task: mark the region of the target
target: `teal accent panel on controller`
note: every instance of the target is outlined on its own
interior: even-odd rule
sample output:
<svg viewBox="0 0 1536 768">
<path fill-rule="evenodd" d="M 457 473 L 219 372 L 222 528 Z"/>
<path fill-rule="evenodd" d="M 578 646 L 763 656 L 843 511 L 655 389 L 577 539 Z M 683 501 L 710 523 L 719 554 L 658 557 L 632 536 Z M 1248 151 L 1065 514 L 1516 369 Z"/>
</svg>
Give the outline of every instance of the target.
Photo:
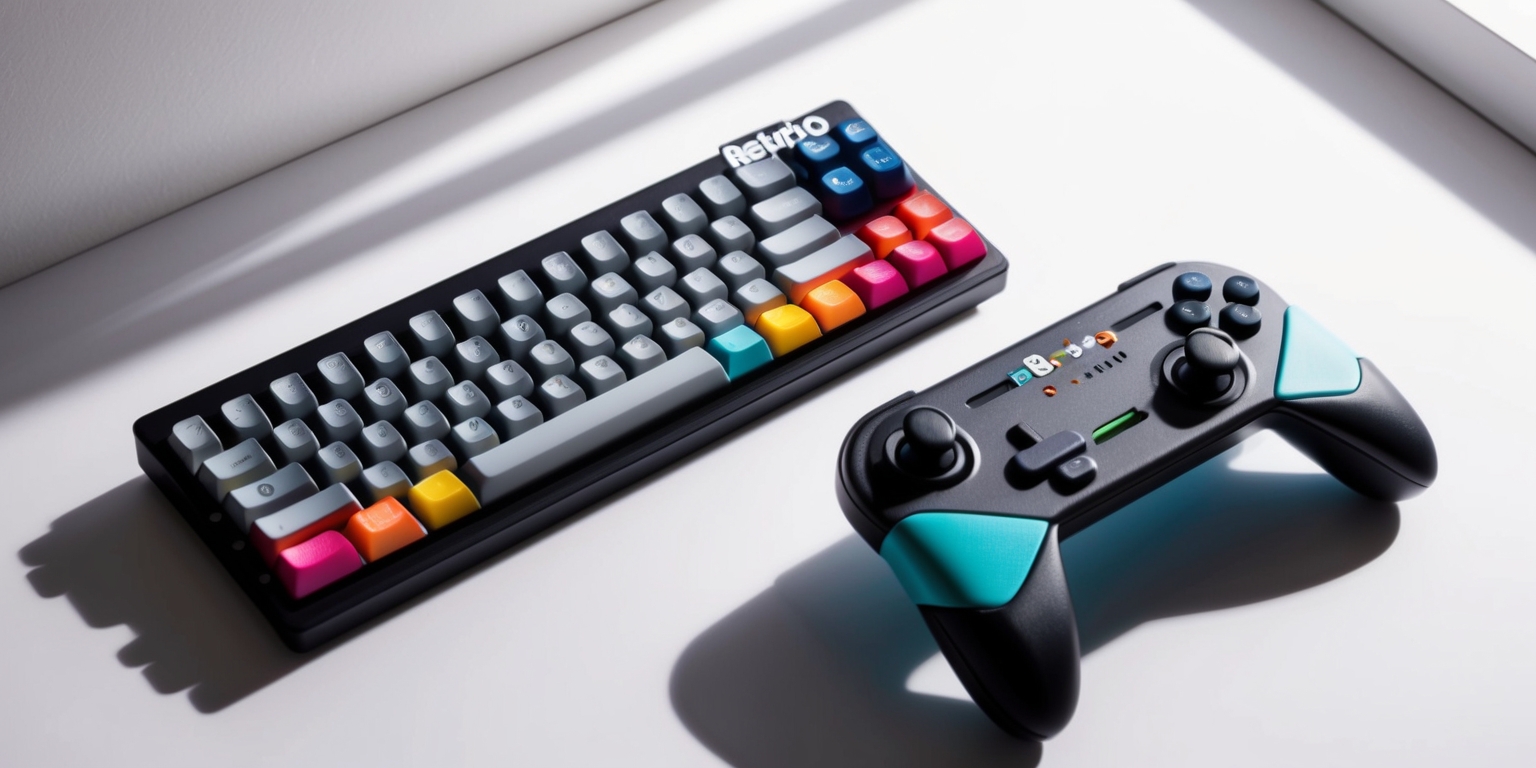
<svg viewBox="0 0 1536 768">
<path fill-rule="evenodd" d="M 1045 538 L 1049 524 L 1040 520 L 967 512 L 937 511 L 917 513 L 901 520 L 885 537 L 879 551 L 915 604 L 941 607 L 994 608 L 1008 603 L 1020 589 Z"/>
<path fill-rule="evenodd" d="M 1285 312 L 1284 330 L 1275 389 L 1276 398 L 1289 400 L 1349 394 L 1359 388 L 1362 376 L 1358 356 L 1345 344 L 1299 307 L 1291 306 Z"/>
</svg>

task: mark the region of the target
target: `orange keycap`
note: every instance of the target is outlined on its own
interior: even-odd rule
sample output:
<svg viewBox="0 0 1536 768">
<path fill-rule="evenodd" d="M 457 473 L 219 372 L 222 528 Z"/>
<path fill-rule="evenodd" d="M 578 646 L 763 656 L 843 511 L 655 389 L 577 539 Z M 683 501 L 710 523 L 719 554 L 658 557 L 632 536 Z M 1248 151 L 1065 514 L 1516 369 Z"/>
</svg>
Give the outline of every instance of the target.
<svg viewBox="0 0 1536 768">
<path fill-rule="evenodd" d="M 877 259 L 883 259 L 896 247 L 913 239 L 912 234 L 901 220 L 889 215 L 876 218 L 865 225 L 855 234 L 869 246 Z"/>
<path fill-rule="evenodd" d="M 821 336 L 821 332 L 814 318 L 804 309 L 797 305 L 787 304 L 765 312 L 761 314 L 755 326 L 755 330 L 768 344 L 774 358 L 778 358 Z"/>
<path fill-rule="evenodd" d="M 866 309 L 859 297 L 847 286 L 839 280 L 832 280 L 811 291 L 798 304 L 812 315 L 823 332 L 827 332 L 864 314 Z"/>
<path fill-rule="evenodd" d="M 916 238 L 925 239 L 932 228 L 952 218 L 952 214 L 945 204 L 926 191 L 909 198 L 896 207 L 895 216 L 908 226 Z"/>
<path fill-rule="evenodd" d="M 343 533 L 366 561 L 372 562 L 396 551 L 409 544 L 426 536 L 425 528 L 394 497 L 386 497 L 377 503 L 352 515 Z"/>
</svg>

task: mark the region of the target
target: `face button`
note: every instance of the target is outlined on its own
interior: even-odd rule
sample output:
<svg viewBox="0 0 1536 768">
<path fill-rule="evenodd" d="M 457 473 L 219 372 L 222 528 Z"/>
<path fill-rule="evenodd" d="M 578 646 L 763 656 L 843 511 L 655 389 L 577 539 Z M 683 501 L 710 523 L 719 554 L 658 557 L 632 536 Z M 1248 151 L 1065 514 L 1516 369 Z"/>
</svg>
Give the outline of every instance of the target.
<svg viewBox="0 0 1536 768">
<path fill-rule="evenodd" d="M 1208 276 L 1199 272 L 1187 272 L 1178 276 L 1174 281 L 1173 292 L 1175 300 L 1195 300 L 1204 301 L 1210 297 L 1213 284 Z"/>
<path fill-rule="evenodd" d="M 959 455 L 956 427 L 951 418 L 941 410 L 930 407 L 917 407 L 908 412 L 903 421 L 903 436 L 896 450 L 896 463 L 907 474 L 923 477 L 935 477 L 943 474 L 954 467 Z"/>
<path fill-rule="evenodd" d="M 1074 492 L 1091 482 L 1095 477 L 1097 469 L 1096 463 L 1092 457 L 1085 455 L 1081 455 L 1064 462 L 1055 469 L 1055 480 L 1060 490 L 1067 493 Z"/>
<path fill-rule="evenodd" d="M 1058 465 L 1086 450 L 1087 442 L 1085 436 L 1073 431 L 1063 431 L 1049 437 L 1037 444 L 1016 454 L 1010 461 L 1009 471 L 1013 472 L 1025 483 L 1037 482 Z"/>
<path fill-rule="evenodd" d="M 1245 276 L 1232 276 L 1225 281 L 1223 287 L 1223 297 L 1226 301 L 1250 306 L 1258 304 L 1260 294 L 1257 282 L 1253 278 Z"/>
<path fill-rule="evenodd" d="M 1211 312 L 1209 306 L 1202 301 L 1196 300 L 1185 300 L 1174 304 L 1168 311 L 1166 317 L 1170 326 L 1179 333 L 1187 333 L 1193 330 L 1208 326 L 1211 319 Z"/>
<path fill-rule="evenodd" d="M 1238 339 L 1246 339 L 1257 333 L 1260 328 L 1262 317 L 1261 312 L 1255 307 L 1239 303 L 1232 303 L 1223 308 L 1219 316 L 1219 322 L 1220 328 Z"/>
</svg>

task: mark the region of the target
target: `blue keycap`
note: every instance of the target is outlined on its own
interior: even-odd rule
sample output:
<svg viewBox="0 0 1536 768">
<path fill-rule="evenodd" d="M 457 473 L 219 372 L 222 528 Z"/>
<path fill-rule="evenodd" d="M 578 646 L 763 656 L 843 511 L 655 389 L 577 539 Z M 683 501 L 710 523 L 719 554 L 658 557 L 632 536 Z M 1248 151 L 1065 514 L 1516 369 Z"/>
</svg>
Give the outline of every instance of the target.
<svg viewBox="0 0 1536 768">
<path fill-rule="evenodd" d="M 837 141 L 829 136 L 807 138 L 797 143 L 795 147 L 796 158 L 815 175 L 821 175 L 836 167 L 841 148 Z"/>
<path fill-rule="evenodd" d="M 863 119 L 854 119 L 842 123 L 837 127 L 836 132 L 845 146 L 856 152 L 866 148 L 873 142 L 877 140 L 878 136 L 874 129 Z"/>
<path fill-rule="evenodd" d="M 828 218 L 835 220 L 845 220 L 864 213 L 873 205 L 869 189 L 858 175 L 846 167 L 838 167 L 821 176 L 823 211 Z"/>
<path fill-rule="evenodd" d="M 772 360 L 772 354 L 765 340 L 750 328 L 744 325 L 740 325 L 719 335 L 708 342 L 706 349 L 720 364 L 725 370 L 728 377 L 733 381 Z"/>
<path fill-rule="evenodd" d="M 878 142 L 861 153 L 859 158 L 861 167 L 873 190 L 874 195 L 879 198 L 889 198 L 904 194 L 915 185 L 902 159 L 892 151 L 882 142 Z"/>
</svg>

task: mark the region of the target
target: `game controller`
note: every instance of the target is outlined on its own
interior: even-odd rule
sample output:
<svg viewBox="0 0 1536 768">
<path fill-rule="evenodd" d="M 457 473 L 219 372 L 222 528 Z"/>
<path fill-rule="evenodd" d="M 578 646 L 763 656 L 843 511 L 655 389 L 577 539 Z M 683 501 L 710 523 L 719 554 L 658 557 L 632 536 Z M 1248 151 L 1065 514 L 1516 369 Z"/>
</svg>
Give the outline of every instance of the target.
<svg viewBox="0 0 1536 768">
<path fill-rule="evenodd" d="M 1298 307 L 1290 306 L 1270 287 L 1227 267 L 1209 263 L 1168 263 L 1123 283 L 1114 294 L 921 393 L 908 392 L 864 416 L 848 434 L 839 457 L 837 490 L 843 511 L 854 527 L 888 564 L 920 611 L 952 668 L 978 705 L 1002 728 L 1017 736 L 1046 739 L 1062 731 L 1075 711 L 1079 684 L 1079 641 L 1058 543 L 1263 428 L 1273 429 L 1349 487 L 1371 498 L 1395 501 L 1417 495 L 1432 483 L 1438 470 L 1435 446 L 1423 422 L 1386 377 Z"/>
</svg>

